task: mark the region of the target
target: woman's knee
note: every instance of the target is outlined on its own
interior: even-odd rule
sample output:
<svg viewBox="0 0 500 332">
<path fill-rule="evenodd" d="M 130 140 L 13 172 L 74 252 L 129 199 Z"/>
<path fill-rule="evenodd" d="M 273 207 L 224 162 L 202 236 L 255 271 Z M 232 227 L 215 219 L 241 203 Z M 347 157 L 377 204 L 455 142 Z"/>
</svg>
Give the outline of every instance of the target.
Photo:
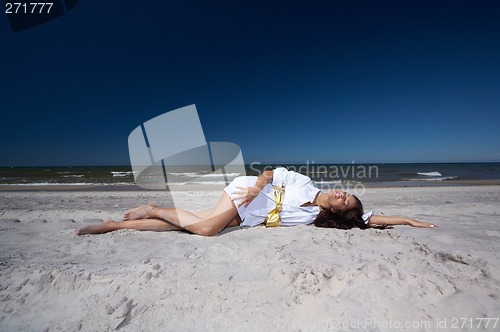
<svg viewBox="0 0 500 332">
<path fill-rule="evenodd" d="M 217 227 L 213 225 L 201 223 L 197 223 L 199 224 L 194 224 L 190 225 L 187 229 L 191 232 L 195 234 L 208 237 L 217 235 L 221 230 Z"/>
</svg>

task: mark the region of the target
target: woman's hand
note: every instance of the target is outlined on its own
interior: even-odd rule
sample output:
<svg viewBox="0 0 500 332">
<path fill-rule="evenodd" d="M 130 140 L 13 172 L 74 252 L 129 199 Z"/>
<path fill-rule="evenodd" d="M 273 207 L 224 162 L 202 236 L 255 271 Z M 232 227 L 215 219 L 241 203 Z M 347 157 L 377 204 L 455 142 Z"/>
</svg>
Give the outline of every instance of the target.
<svg viewBox="0 0 500 332">
<path fill-rule="evenodd" d="M 430 223 L 418 221 L 413 219 L 409 219 L 408 224 L 413 227 L 430 228 L 438 227 L 437 225 Z"/>
<path fill-rule="evenodd" d="M 238 190 L 233 193 L 239 195 L 234 198 L 235 201 L 241 199 L 241 202 L 237 204 L 238 207 L 242 206 L 244 203 L 246 208 L 251 202 L 252 202 L 254 198 L 258 196 L 261 190 L 256 186 L 250 187 L 241 187 L 237 186 Z"/>
</svg>

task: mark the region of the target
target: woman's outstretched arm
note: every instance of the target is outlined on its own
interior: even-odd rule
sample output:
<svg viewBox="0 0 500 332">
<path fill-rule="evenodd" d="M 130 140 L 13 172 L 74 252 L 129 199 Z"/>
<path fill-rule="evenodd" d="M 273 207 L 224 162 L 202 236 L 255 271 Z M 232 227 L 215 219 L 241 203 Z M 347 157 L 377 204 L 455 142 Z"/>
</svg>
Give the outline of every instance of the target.
<svg viewBox="0 0 500 332">
<path fill-rule="evenodd" d="M 431 223 L 423 222 L 408 218 L 391 216 L 376 215 L 372 215 L 368 223 L 370 225 L 390 226 L 395 225 L 407 225 L 411 226 L 416 227 L 430 228 L 437 227 L 437 225 Z"/>
</svg>

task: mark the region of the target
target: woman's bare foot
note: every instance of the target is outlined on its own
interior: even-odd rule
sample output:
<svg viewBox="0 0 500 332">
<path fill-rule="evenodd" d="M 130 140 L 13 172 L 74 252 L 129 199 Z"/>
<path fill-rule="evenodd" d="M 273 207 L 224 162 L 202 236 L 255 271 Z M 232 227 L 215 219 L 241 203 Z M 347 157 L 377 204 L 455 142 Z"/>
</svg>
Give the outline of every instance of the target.
<svg viewBox="0 0 500 332">
<path fill-rule="evenodd" d="M 76 233 L 77 235 L 94 234 L 101 234 L 112 231 L 117 229 L 117 227 L 116 227 L 118 223 L 113 220 L 109 219 L 99 224 L 93 224 L 87 225 L 77 230 Z"/>
<path fill-rule="evenodd" d="M 128 221 L 126 220 L 130 220 L 147 219 L 151 217 L 151 213 L 152 211 L 156 206 L 152 204 L 148 204 L 146 205 L 142 205 L 136 208 L 134 208 L 126 212 L 123 217 L 123 220 Z"/>
</svg>

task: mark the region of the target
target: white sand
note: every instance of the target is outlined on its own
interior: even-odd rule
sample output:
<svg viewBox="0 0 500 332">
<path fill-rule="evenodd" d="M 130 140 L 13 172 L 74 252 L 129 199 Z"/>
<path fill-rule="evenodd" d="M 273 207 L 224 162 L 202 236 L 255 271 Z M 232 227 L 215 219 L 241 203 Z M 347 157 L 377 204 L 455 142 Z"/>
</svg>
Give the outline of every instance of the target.
<svg viewBox="0 0 500 332">
<path fill-rule="evenodd" d="M 439 224 L 437 229 L 421 229 L 402 226 L 387 230 L 354 230 L 346 231 L 305 226 L 271 229 L 260 227 L 249 229 L 232 228 L 215 237 L 209 238 L 177 232 L 154 233 L 125 230 L 101 235 L 76 236 L 74 230 L 86 223 L 110 217 L 119 219 L 125 209 L 144 203 L 169 204 L 168 194 L 157 192 L 0 192 L 0 331 L 136 331 L 140 330 L 161 331 L 313 331 L 336 330 L 348 324 L 355 330 L 402 330 L 407 324 L 417 330 L 461 327 L 466 317 L 465 327 L 486 327 L 486 321 L 478 318 L 498 318 L 500 314 L 500 205 L 500 186 L 480 187 L 453 187 L 370 189 L 361 197 L 366 209 L 391 215 L 403 215 Z M 192 191 L 183 195 L 196 208 L 211 200 L 217 200 L 220 192 Z M 493 319 L 487 329 L 492 330 Z M 500 329 L 499 321 L 494 330 Z"/>
</svg>

